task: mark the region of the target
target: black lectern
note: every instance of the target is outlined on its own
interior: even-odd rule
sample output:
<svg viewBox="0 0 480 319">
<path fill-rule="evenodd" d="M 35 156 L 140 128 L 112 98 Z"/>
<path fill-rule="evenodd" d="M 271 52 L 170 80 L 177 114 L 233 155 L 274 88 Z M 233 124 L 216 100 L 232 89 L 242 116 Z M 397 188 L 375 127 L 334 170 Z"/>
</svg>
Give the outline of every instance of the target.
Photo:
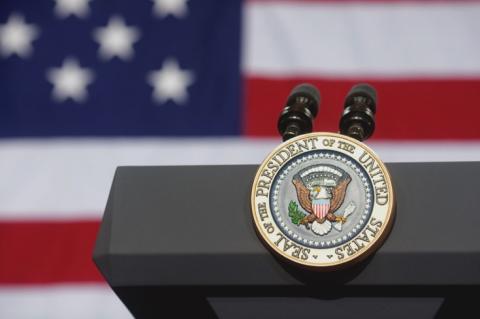
<svg viewBox="0 0 480 319">
<path fill-rule="evenodd" d="M 480 289 L 480 162 L 452 163 L 401 163 L 387 164 L 393 180 L 397 198 L 397 214 L 392 233 L 376 254 L 357 266 L 343 271 L 322 273 L 303 270 L 275 259 L 259 241 L 252 225 L 250 206 L 250 187 L 258 166 L 119 167 L 116 172 L 94 251 L 94 260 L 107 281 L 136 318 L 166 318 L 193 315 L 197 318 L 211 317 L 232 318 L 312 318 L 316 317 L 335 318 L 421 318 L 446 317 L 469 311 L 478 316 L 476 297 Z"/>
</svg>

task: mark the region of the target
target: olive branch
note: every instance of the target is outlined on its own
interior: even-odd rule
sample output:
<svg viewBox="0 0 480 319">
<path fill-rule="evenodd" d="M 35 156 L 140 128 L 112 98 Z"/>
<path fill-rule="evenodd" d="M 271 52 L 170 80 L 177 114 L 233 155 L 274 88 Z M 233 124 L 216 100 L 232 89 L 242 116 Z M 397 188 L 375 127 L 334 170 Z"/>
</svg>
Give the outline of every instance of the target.
<svg viewBox="0 0 480 319">
<path fill-rule="evenodd" d="M 288 214 L 291 219 L 292 223 L 296 225 L 299 225 L 301 221 L 306 215 L 305 213 L 298 208 L 298 204 L 295 201 L 291 200 L 288 206 Z"/>
</svg>

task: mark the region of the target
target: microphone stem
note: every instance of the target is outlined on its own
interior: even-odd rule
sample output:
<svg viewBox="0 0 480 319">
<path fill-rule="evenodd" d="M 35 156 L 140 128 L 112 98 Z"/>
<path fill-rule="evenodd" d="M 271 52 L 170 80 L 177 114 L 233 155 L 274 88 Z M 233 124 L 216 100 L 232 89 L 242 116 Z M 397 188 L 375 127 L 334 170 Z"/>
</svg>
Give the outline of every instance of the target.
<svg viewBox="0 0 480 319">
<path fill-rule="evenodd" d="M 347 136 L 354 138 L 360 141 L 363 141 L 365 138 L 365 131 L 363 127 L 361 125 L 357 124 L 353 124 L 353 125 L 349 127 L 346 133 Z"/>
<path fill-rule="evenodd" d="M 283 133 L 282 136 L 283 141 L 286 141 L 301 134 L 301 129 L 299 125 L 295 122 L 294 122 L 287 124 L 287 127 Z"/>
</svg>

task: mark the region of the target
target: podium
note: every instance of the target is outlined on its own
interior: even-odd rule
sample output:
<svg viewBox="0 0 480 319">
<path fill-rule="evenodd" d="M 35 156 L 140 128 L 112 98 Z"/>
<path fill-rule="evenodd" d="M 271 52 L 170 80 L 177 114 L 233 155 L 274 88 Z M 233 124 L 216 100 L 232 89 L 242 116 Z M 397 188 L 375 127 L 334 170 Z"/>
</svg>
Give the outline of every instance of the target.
<svg viewBox="0 0 480 319">
<path fill-rule="evenodd" d="M 391 163 L 387 165 L 392 177 L 397 200 L 396 219 L 391 233 L 383 245 L 374 255 L 355 267 L 335 272 L 319 272 L 303 270 L 276 259 L 262 244 L 255 233 L 251 218 L 250 199 L 251 185 L 257 165 L 225 166 L 120 167 L 116 171 L 94 251 L 94 261 L 111 287 L 136 318 L 182 318 L 188 315 L 197 318 L 312 318 L 316 317 L 341 318 L 442 318 L 469 312 L 478 313 L 476 298 L 480 285 L 480 162 L 457 162 L 453 163 Z"/>
</svg>

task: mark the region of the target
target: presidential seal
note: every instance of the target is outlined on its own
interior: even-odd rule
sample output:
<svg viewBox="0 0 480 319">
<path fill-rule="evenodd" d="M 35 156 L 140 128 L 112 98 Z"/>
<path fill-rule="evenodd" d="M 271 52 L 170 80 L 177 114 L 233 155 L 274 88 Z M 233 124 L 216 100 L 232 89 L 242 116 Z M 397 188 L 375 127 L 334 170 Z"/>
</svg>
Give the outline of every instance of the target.
<svg viewBox="0 0 480 319">
<path fill-rule="evenodd" d="M 251 201 L 254 225 L 259 236 L 271 251 L 291 262 L 305 266 L 323 270 L 339 268 L 363 259 L 372 253 L 385 239 L 392 225 L 394 210 L 394 195 L 390 176 L 385 166 L 370 148 L 356 139 L 336 133 L 310 133 L 294 137 L 281 144 L 268 156 L 260 166 L 254 180 L 251 196 Z"/>
</svg>

